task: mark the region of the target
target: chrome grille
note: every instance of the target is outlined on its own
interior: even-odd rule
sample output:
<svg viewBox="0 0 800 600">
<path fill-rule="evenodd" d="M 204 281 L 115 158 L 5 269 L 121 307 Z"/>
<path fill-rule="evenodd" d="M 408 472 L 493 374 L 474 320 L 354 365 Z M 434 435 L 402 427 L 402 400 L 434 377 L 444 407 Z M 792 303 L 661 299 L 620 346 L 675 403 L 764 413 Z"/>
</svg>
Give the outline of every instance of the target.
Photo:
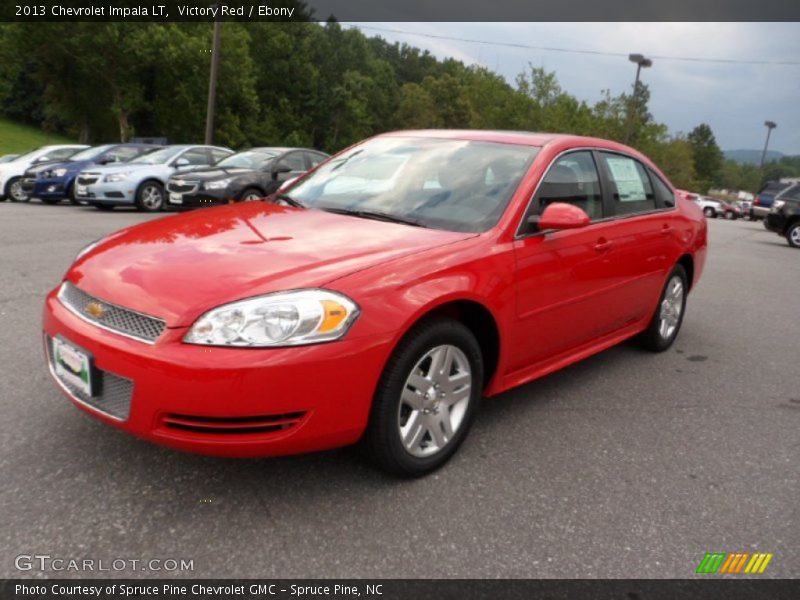
<svg viewBox="0 0 800 600">
<path fill-rule="evenodd" d="M 167 326 L 163 320 L 120 307 L 89 295 L 70 283 L 65 281 L 59 293 L 59 298 L 62 303 L 80 317 L 99 326 L 139 340 L 151 343 L 155 341 Z"/>
<path fill-rule="evenodd" d="M 182 193 L 182 194 L 195 192 L 199 186 L 199 181 L 192 181 L 179 179 L 175 180 L 170 179 L 167 184 L 167 191 L 177 193 Z"/>
<path fill-rule="evenodd" d="M 97 182 L 99 178 L 99 174 L 89 173 L 80 173 L 76 180 L 77 184 L 82 185 L 89 185 L 93 184 Z"/>
<path fill-rule="evenodd" d="M 67 381 L 63 380 L 56 375 L 52 346 L 52 337 L 46 336 L 47 352 L 52 374 L 61 385 L 77 400 L 113 417 L 122 420 L 127 420 L 130 412 L 130 408 L 133 391 L 133 381 L 95 367 L 93 374 L 94 378 L 93 385 L 95 396 L 88 396 L 76 387 Z"/>
</svg>

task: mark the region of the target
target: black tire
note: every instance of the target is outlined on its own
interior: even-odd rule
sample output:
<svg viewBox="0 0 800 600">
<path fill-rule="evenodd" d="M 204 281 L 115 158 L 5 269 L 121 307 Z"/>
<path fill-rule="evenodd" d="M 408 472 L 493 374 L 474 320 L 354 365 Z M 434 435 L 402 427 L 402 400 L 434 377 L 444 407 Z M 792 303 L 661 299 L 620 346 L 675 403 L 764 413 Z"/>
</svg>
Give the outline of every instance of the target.
<svg viewBox="0 0 800 600">
<path fill-rule="evenodd" d="M 11 177 L 6 184 L 4 192 L 5 196 L 12 202 L 22 203 L 30 201 L 30 196 L 24 193 L 21 187 L 21 177 Z"/>
<path fill-rule="evenodd" d="M 460 322 L 450 319 L 436 318 L 424 321 L 411 330 L 398 345 L 384 369 L 374 398 L 367 430 L 362 441 L 362 446 L 372 460 L 385 471 L 400 477 L 418 477 L 431 472 L 445 464 L 454 454 L 467 435 L 476 414 L 483 391 L 483 360 L 479 344 L 470 330 Z M 424 360 L 428 353 L 443 345 L 455 347 L 462 353 L 458 360 L 466 359 L 471 373 L 470 385 L 460 421 L 449 439 L 445 441 L 442 448 L 427 456 L 415 456 L 404 446 L 400 430 L 405 402 L 401 398 L 408 385 L 408 380 L 417 366 L 425 364 Z M 430 412 L 437 416 L 443 409 L 449 416 L 451 408 L 434 393 L 430 401 Z M 417 431 L 425 431 L 418 438 L 421 444 L 436 445 L 429 430 L 422 423 Z M 415 396 L 422 402 L 429 403 L 428 394 Z M 426 419 L 422 411 L 411 411 L 420 413 L 418 417 Z M 428 363 L 428 369 L 432 368 L 432 363 Z"/>
<path fill-rule="evenodd" d="M 94 202 L 96 203 L 88 203 L 93 207 L 102 211 L 110 211 L 114 209 L 114 205 Z"/>
<path fill-rule="evenodd" d="M 707 207 L 703 209 L 703 211 L 704 215 L 708 218 L 716 218 L 716 212 L 713 208 L 709 207 Z"/>
<path fill-rule="evenodd" d="M 75 195 L 75 184 L 73 183 L 70 187 L 67 193 L 67 197 L 70 203 L 74 205 L 80 205 L 84 204 L 77 199 Z"/>
<path fill-rule="evenodd" d="M 265 195 L 262 191 L 256 188 L 247 188 L 239 195 L 238 200 L 241 201 L 254 201 L 264 199 Z"/>
<path fill-rule="evenodd" d="M 154 180 L 148 180 L 141 183 L 137 189 L 135 196 L 135 205 L 138 210 L 144 212 L 158 212 L 163 209 L 165 196 L 163 185 L 159 182 Z M 152 194 L 157 194 L 160 200 L 156 200 Z"/>
<path fill-rule="evenodd" d="M 637 340 L 642 347 L 653 352 L 663 352 L 671 346 L 679 333 L 685 313 L 686 303 L 689 288 L 687 275 L 683 265 L 676 264 L 668 276 L 657 305 L 648 327 L 639 335 Z M 682 288 L 682 293 L 678 318 L 673 330 L 666 335 L 662 334 L 662 307 L 674 278 L 679 278 Z"/>
<path fill-rule="evenodd" d="M 53 205 L 58 204 L 62 201 L 60 199 L 50 198 L 42 198 L 41 201 L 44 204 L 49 205 Z"/>
<path fill-rule="evenodd" d="M 788 229 L 786 233 L 786 237 L 787 241 L 791 247 L 796 248 L 800 248 L 800 220 L 791 225 Z"/>
</svg>

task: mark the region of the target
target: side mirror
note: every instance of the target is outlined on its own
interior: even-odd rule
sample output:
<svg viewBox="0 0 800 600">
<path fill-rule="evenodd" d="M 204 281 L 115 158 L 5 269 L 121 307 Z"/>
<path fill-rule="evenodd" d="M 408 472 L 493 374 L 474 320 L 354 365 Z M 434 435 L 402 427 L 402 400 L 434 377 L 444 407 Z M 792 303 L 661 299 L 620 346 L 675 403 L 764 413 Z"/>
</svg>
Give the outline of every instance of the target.
<svg viewBox="0 0 800 600">
<path fill-rule="evenodd" d="M 282 174 L 290 173 L 293 170 L 287 165 L 278 165 L 271 170 L 272 179 L 277 181 Z"/>
<path fill-rule="evenodd" d="M 117 162 L 117 158 L 114 156 L 106 156 L 101 158 L 98 162 L 98 164 L 102 165 L 106 165 L 112 163 Z"/>
<path fill-rule="evenodd" d="M 191 162 L 187 159 L 182 157 L 177 159 L 176 159 L 173 164 L 174 167 L 182 167 L 189 166 Z"/>
<path fill-rule="evenodd" d="M 577 229 L 587 226 L 590 222 L 590 218 L 582 209 L 570 204 L 556 202 L 547 206 L 540 216 L 533 216 L 528 219 L 528 223 L 532 226 L 536 226 L 540 230 L 546 230 L 551 229 L 556 230 Z"/>
</svg>

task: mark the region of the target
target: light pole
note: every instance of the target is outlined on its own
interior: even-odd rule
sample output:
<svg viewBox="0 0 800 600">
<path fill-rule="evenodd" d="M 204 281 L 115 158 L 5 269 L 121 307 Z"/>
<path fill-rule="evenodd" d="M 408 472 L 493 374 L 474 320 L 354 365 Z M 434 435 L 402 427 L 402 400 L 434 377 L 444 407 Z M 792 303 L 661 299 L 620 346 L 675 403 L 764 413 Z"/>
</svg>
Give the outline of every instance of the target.
<svg viewBox="0 0 800 600">
<path fill-rule="evenodd" d="M 210 72 L 205 135 L 205 144 L 209 145 L 213 143 L 214 131 L 214 125 L 216 98 L 216 93 L 219 65 L 219 56 L 221 32 L 221 21 L 215 18 L 213 34 L 211 63 Z"/>
<path fill-rule="evenodd" d="M 764 124 L 768 129 L 765 143 L 764 148 L 762 152 L 760 163 L 760 170 L 764 171 L 763 168 L 770 138 L 771 130 L 777 127 L 777 125 L 775 122 L 767 120 Z"/>
<path fill-rule="evenodd" d="M 652 66 L 652 60 L 645 57 L 641 54 L 629 54 L 629 60 L 637 64 L 636 76 L 635 78 L 633 95 L 630 103 L 626 127 L 625 137 L 624 141 L 626 145 L 629 143 L 634 117 L 638 102 L 638 90 L 641 68 L 648 68 Z"/>
</svg>

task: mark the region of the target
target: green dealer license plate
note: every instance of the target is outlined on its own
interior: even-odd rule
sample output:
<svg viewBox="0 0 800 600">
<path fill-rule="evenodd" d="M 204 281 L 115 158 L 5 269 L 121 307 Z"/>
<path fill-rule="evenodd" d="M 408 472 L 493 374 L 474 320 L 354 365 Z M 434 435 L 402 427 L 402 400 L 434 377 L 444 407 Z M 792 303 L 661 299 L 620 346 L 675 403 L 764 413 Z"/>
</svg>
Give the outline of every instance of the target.
<svg viewBox="0 0 800 600">
<path fill-rule="evenodd" d="M 55 372 L 56 376 L 64 383 L 76 389 L 87 397 L 92 397 L 91 358 L 87 353 L 63 340 L 54 337 L 52 341 Z"/>
</svg>

